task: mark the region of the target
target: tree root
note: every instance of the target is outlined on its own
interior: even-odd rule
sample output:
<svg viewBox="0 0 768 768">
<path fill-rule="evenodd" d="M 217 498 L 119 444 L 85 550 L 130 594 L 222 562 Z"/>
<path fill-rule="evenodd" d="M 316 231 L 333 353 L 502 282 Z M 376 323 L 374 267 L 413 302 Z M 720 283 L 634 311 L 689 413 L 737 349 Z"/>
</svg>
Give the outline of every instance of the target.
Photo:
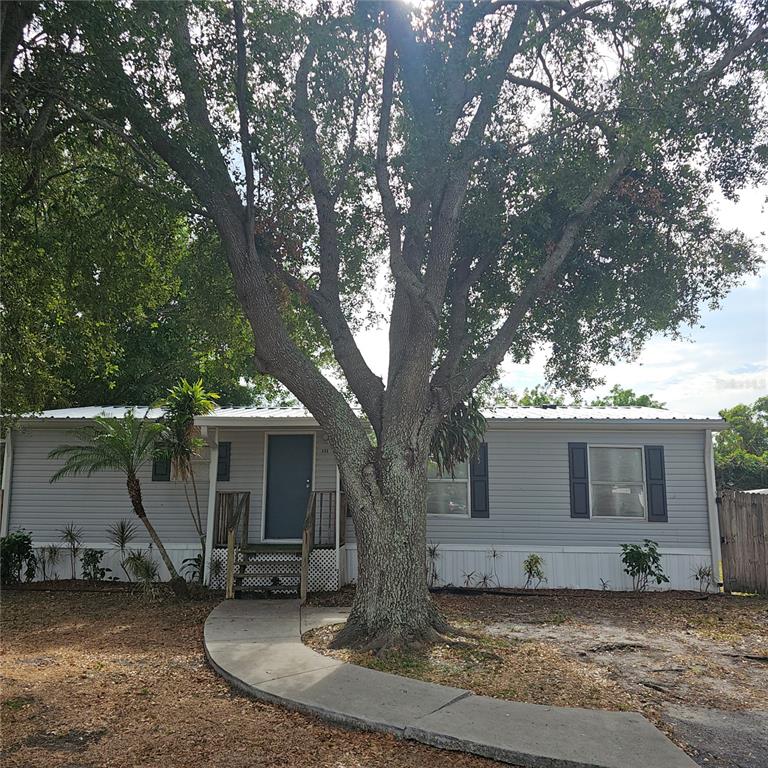
<svg viewBox="0 0 768 768">
<path fill-rule="evenodd" d="M 328 647 L 332 649 L 348 648 L 370 652 L 380 655 L 395 649 L 405 649 L 414 650 L 438 643 L 443 643 L 455 637 L 468 635 L 463 629 L 450 625 L 434 605 L 429 605 L 425 616 L 422 621 L 376 627 L 370 627 L 367 621 L 353 610 L 346 624 L 336 635 Z"/>
</svg>

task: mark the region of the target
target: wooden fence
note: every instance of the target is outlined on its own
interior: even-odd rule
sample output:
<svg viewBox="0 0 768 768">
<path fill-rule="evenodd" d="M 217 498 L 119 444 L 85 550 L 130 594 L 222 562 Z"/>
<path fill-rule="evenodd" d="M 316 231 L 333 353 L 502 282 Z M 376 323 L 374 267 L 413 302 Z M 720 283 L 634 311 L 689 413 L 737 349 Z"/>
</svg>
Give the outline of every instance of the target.
<svg viewBox="0 0 768 768">
<path fill-rule="evenodd" d="M 725 591 L 768 593 L 768 494 L 763 494 L 734 491 L 724 491 L 720 497 L 719 514 L 724 582 Z"/>
</svg>

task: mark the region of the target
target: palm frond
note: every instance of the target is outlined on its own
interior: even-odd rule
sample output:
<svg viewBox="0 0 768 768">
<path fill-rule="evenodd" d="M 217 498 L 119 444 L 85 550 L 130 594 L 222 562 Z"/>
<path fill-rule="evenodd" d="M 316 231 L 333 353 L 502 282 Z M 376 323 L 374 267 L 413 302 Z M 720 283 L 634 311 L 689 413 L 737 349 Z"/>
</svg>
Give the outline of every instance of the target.
<svg viewBox="0 0 768 768">
<path fill-rule="evenodd" d="M 48 454 L 50 459 L 64 459 L 64 464 L 51 478 L 50 482 L 55 482 L 67 476 L 85 475 L 89 476 L 96 472 L 105 471 L 117 471 L 127 474 L 137 474 L 140 467 L 153 458 L 155 451 L 155 445 L 163 428 L 161 424 L 144 420 L 136 417 L 132 410 L 121 419 L 96 417 L 94 425 L 73 434 L 81 442 L 57 447 Z"/>
</svg>

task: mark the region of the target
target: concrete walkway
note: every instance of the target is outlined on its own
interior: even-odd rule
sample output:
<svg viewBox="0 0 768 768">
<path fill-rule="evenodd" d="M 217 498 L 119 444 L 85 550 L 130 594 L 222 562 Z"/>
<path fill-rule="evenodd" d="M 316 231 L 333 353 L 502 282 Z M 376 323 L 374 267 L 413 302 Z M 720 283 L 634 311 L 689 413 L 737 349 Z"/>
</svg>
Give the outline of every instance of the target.
<svg viewBox="0 0 768 768">
<path fill-rule="evenodd" d="M 478 696 L 464 690 L 410 679 L 345 663 L 317 653 L 301 643 L 301 634 L 317 626 L 343 622 L 348 610 L 302 607 L 297 600 L 230 600 L 218 605 L 207 618 L 204 633 L 205 651 L 212 666 L 234 686 L 252 696 L 348 726 L 392 733 L 398 736 L 442 748 L 459 750 L 530 768 L 696 768 L 695 763 L 640 714 L 531 705 Z"/>
</svg>

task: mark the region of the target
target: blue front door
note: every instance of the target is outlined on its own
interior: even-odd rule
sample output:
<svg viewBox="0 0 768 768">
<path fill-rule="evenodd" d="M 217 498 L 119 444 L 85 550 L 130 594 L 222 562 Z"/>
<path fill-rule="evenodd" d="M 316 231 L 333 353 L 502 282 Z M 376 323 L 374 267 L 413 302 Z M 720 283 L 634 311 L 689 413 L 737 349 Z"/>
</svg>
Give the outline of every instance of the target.
<svg viewBox="0 0 768 768">
<path fill-rule="evenodd" d="M 289 540 L 301 538 L 304 521 L 312 483 L 313 447 L 314 435 L 269 435 L 267 449 L 266 498 L 264 536 L 266 540 Z"/>
</svg>

